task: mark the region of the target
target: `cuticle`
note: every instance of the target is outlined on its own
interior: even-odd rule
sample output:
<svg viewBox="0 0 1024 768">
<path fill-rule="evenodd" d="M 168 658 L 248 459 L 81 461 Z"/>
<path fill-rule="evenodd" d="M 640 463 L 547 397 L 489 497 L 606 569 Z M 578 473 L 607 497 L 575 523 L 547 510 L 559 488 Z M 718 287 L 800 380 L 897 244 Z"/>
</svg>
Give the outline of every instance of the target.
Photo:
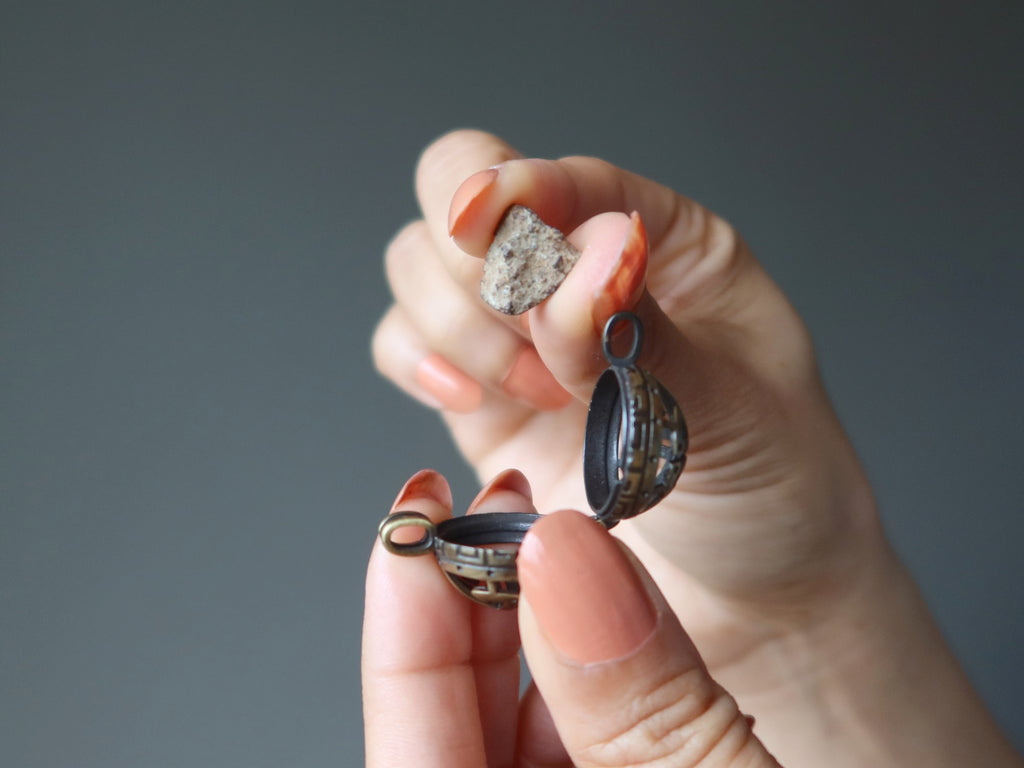
<svg viewBox="0 0 1024 768">
<path fill-rule="evenodd" d="M 539 628 L 557 660 L 564 666 L 580 670 L 589 674 L 596 674 L 603 670 L 628 661 L 642 653 L 646 648 L 654 642 L 654 638 L 658 635 L 665 619 L 665 611 L 657 609 L 657 617 L 648 635 L 637 645 L 631 650 L 621 655 L 607 659 L 591 662 L 581 662 L 568 656 L 557 648 L 548 638 L 543 629 Z"/>
</svg>

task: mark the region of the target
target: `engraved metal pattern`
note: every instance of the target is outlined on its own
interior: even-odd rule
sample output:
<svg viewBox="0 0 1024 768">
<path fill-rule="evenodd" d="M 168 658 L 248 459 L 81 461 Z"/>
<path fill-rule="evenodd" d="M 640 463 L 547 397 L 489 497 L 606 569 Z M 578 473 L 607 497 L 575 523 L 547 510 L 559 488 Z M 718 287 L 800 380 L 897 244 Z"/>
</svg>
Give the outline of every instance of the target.
<svg viewBox="0 0 1024 768">
<path fill-rule="evenodd" d="M 435 539 L 435 551 L 438 563 L 442 570 L 457 589 L 475 601 L 498 608 L 512 607 L 517 604 L 519 589 L 516 566 L 516 551 L 471 546 Z"/>
<path fill-rule="evenodd" d="M 601 343 L 610 367 L 600 375 L 592 396 L 587 419 L 584 448 L 584 481 L 587 498 L 596 518 L 608 528 L 655 505 L 673 489 L 685 462 L 687 431 L 683 414 L 673 397 L 653 375 L 635 365 L 643 343 L 643 329 L 638 317 L 629 312 L 614 314 L 605 327 Z M 418 512 L 397 512 L 381 522 L 378 533 L 387 551 L 408 557 L 432 553 L 446 577 L 464 595 L 481 604 L 499 608 L 512 608 L 517 604 L 519 592 L 516 559 L 520 543 L 539 515 L 527 513 L 483 513 L 447 519 L 437 524 Z M 617 326 L 627 322 L 634 331 L 630 348 L 625 356 L 614 355 L 610 342 Z M 423 531 L 419 538 L 406 543 L 393 540 L 399 529 L 416 527 Z"/>
<path fill-rule="evenodd" d="M 600 377 L 593 393 L 588 414 L 584 451 L 584 478 L 588 501 L 598 519 L 608 528 L 653 506 L 666 496 L 674 486 L 685 462 L 687 432 L 684 418 L 675 400 L 653 375 L 635 365 L 642 343 L 642 327 L 634 314 L 618 312 L 606 325 L 603 339 L 605 355 L 611 365 Z M 615 356 L 610 349 L 611 337 L 618 323 L 630 322 L 634 334 L 631 349 L 625 357 Z"/>
<path fill-rule="evenodd" d="M 462 594 L 479 603 L 497 608 L 512 608 L 517 604 L 519 589 L 516 567 L 518 547 L 529 528 L 540 515 L 525 513 L 484 513 L 448 519 L 436 525 L 423 515 L 415 512 L 398 512 L 384 519 L 379 528 L 379 534 L 386 549 L 394 554 L 414 556 L 432 552 L 445 576 Z M 424 529 L 424 537 L 412 543 L 402 544 L 393 540 L 394 535 L 400 528 L 417 527 Z"/>
</svg>

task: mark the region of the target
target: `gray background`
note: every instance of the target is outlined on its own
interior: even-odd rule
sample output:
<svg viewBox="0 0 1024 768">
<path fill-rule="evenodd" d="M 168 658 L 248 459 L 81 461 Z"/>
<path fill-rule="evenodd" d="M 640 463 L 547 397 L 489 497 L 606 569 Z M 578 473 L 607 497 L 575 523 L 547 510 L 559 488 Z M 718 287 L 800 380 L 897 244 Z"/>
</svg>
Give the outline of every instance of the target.
<svg viewBox="0 0 1024 768">
<path fill-rule="evenodd" d="M 594 154 L 663 181 L 717 209 L 738 226 L 811 324 L 828 384 L 877 489 L 887 525 L 977 686 L 1019 747 L 1024 741 L 1018 701 L 1024 692 L 1022 589 L 1022 297 L 1022 7 L 1019 3 L 921 4 L 626 3 L 51 3 L 3 2 L 0 23 L 0 760 L 4 766 L 329 766 L 361 763 L 358 661 L 363 569 L 377 523 L 406 475 L 427 464 L 450 474 L 461 505 L 477 488 L 436 419 L 375 377 L 367 350 L 371 329 L 388 303 L 380 257 L 390 235 L 416 212 L 410 177 L 420 148 L 450 127 L 493 129 L 532 155 Z"/>
</svg>

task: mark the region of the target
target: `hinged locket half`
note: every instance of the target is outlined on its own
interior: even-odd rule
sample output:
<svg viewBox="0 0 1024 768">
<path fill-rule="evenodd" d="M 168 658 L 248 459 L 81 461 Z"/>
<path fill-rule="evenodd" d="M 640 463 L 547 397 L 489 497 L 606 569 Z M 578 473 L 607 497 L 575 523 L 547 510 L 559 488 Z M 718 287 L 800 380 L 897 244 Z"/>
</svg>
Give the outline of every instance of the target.
<svg viewBox="0 0 1024 768">
<path fill-rule="evenodd" d="M 688 439 L 685 419 L 673 396 L 652 374 L 636 365 L 643 343 L 643 327 L 636 314 L 621 311 L 610 318 L 602 333 L 602 348 L 609 367 L 600 375 L 590 400 L 585 430 L 583 468 L 586 497 L 596 519 L 609 529 L 622 520 L 634 517 L 658 503 L 673 489 L 684 466 Z M 446 576 L 458 590 L 474 601 L 497 608 L 511 608 L 517 604 L 519 587 L 515 563 L 519 545 L 539 515 L 527 513 L 481 513 L 452 518 L 437 524 L 418 512 L 398 511 L 383 520 L 378 533 L 386 549 L 395 555 L 414 556 L 432 553 Z M 627 355 L 619 357 L 612 352 L 612 339 L 623 324 L 629 324 L 633 335 Z M 423 536 L 411 543 L 397 543 L 393 537 L 398 529 L 422 528 Z"/>
</svg>

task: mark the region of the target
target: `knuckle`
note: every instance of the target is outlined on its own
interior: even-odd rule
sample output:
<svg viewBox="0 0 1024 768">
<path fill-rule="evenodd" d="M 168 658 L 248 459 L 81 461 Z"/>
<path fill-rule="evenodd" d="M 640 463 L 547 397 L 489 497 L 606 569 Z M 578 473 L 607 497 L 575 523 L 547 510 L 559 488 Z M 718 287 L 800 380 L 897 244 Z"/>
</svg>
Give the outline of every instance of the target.
<svg viewBox="0 0 1024 768">
<path fill-rule="evenodd" d="M 386 247 L 384 257 L 386 274 L 389 284 L 393 285 L 406 272 L 411 259 L 415 258 L 418 252 L 429 246 L 429 236 L 426 223 L 422 220 L 416 220 L 406 225 L 398 231 Z"/>
<path fill-rule="evenodd" d="M 699 262 L 694 274 L 697 279 L 712 287 L 714 291 L 720 294 L 733 287 L 748 265 L 752 264 L 753 260 L 748 247 L 739 234 L 731 225 L 719 217 L 711 215 L 706 228 L 705 246 L 703 258 Z"/>
<path fill-rule="evenodd" d="M 371 342 L 371 357 L 376 370 L 379 374 L 390 378 L 390 358 L 389 351 L 392 347 L 394 335 L 396 331 L 397 311 L 393 306 L 378 323 L 372 335 Z"/>
<path fill-rule="evenodd" d="M 749 250 L 737 232 L 729 223 L 696 204 L 680 204 L 680 225 L 677 231 L 682 237 L 670 246 L 677 253 L 676 268 L 681 272 L 674 288 L 682 298 L 701 296 L 703 301 L 715 301 L 727 299 L 738 278 L 752 260 Z"/>
<path fill-rule="evenodd" d="M 444 134 L 432 142 L 421 154 L 417 165 L 416 174 L 417 186 L 422 187 L 424 183 L 436 177 L 446 175 L 449 170 L 461 165 L 460 158 L 477 154 L 483 156 L 494 154 L 500 142 L 490 134 L 476 129 L 457 129 Z"/>
<path fill-rule="evenodd" d="M 480 331 L 476 310 L 467 303 L 463 302 L 449 302 L 435 315 L 435 321 L 430 328 L 425 329 L 436 343 L 442 343 L 446 340 L 450 340 L 456 343 Z"/>
<path fill-rule="evenodd" d="M 745 749 L 753 738 L 748 724 L 732 697 L 699 669 L 690 669 L 663 682 L 648 694 L 637 699 L 623 713 L 626 726 L 611 736 L 587 747 L 581 754 L 584 764 L 604 768 L 636 768 L 672 765 L 677 768 L 709 768 L 727 765 Z"/>
</svg>

